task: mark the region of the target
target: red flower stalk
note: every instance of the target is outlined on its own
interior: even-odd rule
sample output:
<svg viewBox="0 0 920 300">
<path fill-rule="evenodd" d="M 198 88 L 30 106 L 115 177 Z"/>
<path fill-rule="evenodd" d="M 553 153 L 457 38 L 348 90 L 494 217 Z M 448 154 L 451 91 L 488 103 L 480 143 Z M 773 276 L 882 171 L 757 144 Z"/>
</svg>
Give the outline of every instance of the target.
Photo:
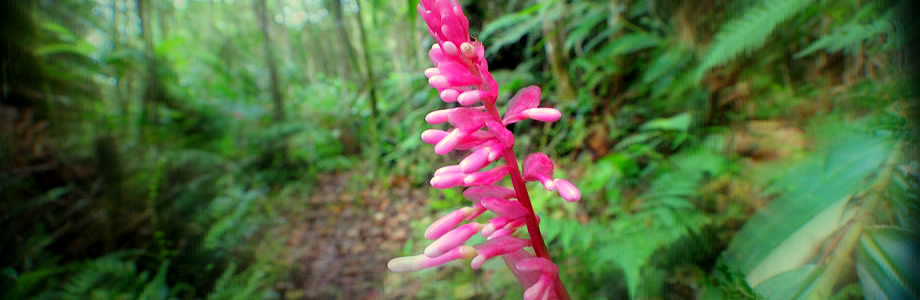
<svg viewBox="0 0 920 300">
<path fill-rule="evenodd" d="M 531 204 L 524 181 L 538 181 L 547 190 L 555 190 L 567 201 L 576 201 L 581 197 L 578 189 L 567 180 L 553 177 L 554 164 L 547 155 L 540 153 L 529 154 L 519 169 L 513 148 L 514 137 L 507 125 L 528 119 L 552 123 L 562 116 L 555 108 L 539 107 L 541 91 L 537 86 L 524 87 L 510 99 L 504 118 L 500 114 L 496 105 L 498 85 L 489 72 L 483 45 L 470 39 L 468 20 L 455 0 L 423 0 L 417 7 L 431 34 L 438 42 L 430 47 L 429 56 L 435 66 L 424 71 L 430 85 L 439 91 L 441 100 L 448 103 L 457 103 L 461 106 L 430 112 L 425 119 L 430 124 L 450 123 L 454 128 L 449 131 L 430 129 L 422 133 L 421 137 L 426 143 L 433 144 L 435 153 L 443 155 L 455 150 L 467 150 L 471 153 L 457 164 L 443 167 L 435 172 L 429 184 L 436 188 L 469 187 L 462 193 L 472 204 L 449 213 L 432 223 L 425 232 L 425 238 L 434 241 L 419 255 L 392 259 L 388 264 L 390 271 L 407 272 L 438 266 L 454 260 L 472 258 L 471 267 L 478 270 L 486 260 L 501 256 L 525 289 L 523 299 L 566 299 L 570 298 L 558 275 L 558 269 L 547 250 L 538 226 L 539 220 Z M 472 222 L 460 226 L 465 221 L 471 221 L 487 211 L 497 215 L 484 224 Z M 488 240 L 472 247 L 464 244 L 477 232 Z M 508 189 L 494 184 L 510 175 L 514 190 Z M 514 234 L 520 227 L 526 227 L 530 239 L 514 238 Z M 504 159 L 504 164 L 482 171 L 500 158 Z M 534 252 L 526 251 L 529 246 Z"/>
</svg>

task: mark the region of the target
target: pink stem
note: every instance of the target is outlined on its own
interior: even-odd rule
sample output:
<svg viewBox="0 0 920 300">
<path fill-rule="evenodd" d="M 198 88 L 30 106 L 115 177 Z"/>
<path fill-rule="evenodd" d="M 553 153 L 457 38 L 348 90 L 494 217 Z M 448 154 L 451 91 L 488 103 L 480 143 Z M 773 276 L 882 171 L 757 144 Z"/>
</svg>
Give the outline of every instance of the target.
<svg viewBox="0 0 920 300">
<path fill-rule="evenodd" d="M 552 261 L 552 258 L 547 250 L 539 228 L 534 210 L 532 206 L 526 186 L 518 166 L 513 148 L 508 148 L 503 154 L 505 162 L 508 167 L 514 189 L 518 200 L 529 212 L 526 218 L 526 226 L 531 240 L 531 244 L 537 256 L 545 258 Z M 562 300 L 569 300 L 571 299 L 559 276 L 555 282 L 555 290 Z M 498 122 L 502 122 L 500 114 L 494 102 L 490 104 L 486 103 L 485 107 L 488 113 Z"/>
</svg>

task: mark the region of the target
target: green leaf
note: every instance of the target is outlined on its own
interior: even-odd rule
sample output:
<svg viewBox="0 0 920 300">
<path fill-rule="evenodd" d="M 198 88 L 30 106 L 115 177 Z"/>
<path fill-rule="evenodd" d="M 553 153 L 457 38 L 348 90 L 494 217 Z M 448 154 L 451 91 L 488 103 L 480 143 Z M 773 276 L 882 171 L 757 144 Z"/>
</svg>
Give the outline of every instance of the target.
<svg viewBox="0 0 920 300">
<path fill-rule="evenodd" d="M 818 250 L 825 239 L 844 222 L 843 210 L 853 193 L 858 192 L 867 178 L 874 173 L 887 158 L 895 143 L 889 139 L 857 133 L 835 141 L 826 155 L 816 155 L 797 166 L 775 183 L 775 189 L 786 192 L 751 218 L 735 236 L 720 259 L 727 265 L 745 273 L 749 283 L 755 287 L 771 277 L 804 265 Z"/>
<path fill-rule="evenodd" d="M 694 73 L 695 81 L 699 81 L 707 71 L 725 63 L 744 53 L 749 53 L 756 49 L 760 48 L 778 25 L 810 6 L 813 0 L 762 0 L 757 6 L 747 10 L 741 18 L 733 20 L 722 26 L 702 61 Z"/>
<path fill-rule="evenodd" d="M 860 238 L 857 253 L 857 273 L 866 299 L 920 299 L 920 262 L 915 255 L 920 247 L 920 240 L 916 234 L 902 229 L 891 227 L 880 227 L 866 230 Z"/>
<path fill-rule="evenodd" d="M 669 118 L 662 118 L 649 121 L 640 126 L 640 130 L 646 131 L 651 130 L 674 131 L 679 131 L 684 132 L 688 131 L 691 124 L 692 118 L 689 112 L 684 112 Z"/>
<path fill-rule="evenodd" d="M 800 58 L 821 50 L 831 53 L 843 50 L 847 52 L 852 53 L 867 40 L 878 37 L 884 33 L 891 33 L 892 29 L 890 17 L 886 16 L 870 24 L 857 24 L 853 23 L 844 25 L 834 29 L 832 32 L 820 38 L 805 49 L 794 55 L 794 57 Z"/>
<path fill-rule="evenodd" d="M 768 299 L 784 300 L 791 299 L 807 299 L 813 289 L 817 277 L 823 272 L 823 268 L 812 264 L 808 264 L 779 274 L 764 282 L 755 288 L 754 290 Z"/>
<path fill-rule="evenodd" d="M 612 57 L 629 54 L 638 51 L 654 47 L 660 43 L 660 39 L 656 36 L 645 33 L 631 33 L 618 37 L 607 44 L 596 53 L 593 59 L 596 61 L 606 60 Z"/>
</svg>

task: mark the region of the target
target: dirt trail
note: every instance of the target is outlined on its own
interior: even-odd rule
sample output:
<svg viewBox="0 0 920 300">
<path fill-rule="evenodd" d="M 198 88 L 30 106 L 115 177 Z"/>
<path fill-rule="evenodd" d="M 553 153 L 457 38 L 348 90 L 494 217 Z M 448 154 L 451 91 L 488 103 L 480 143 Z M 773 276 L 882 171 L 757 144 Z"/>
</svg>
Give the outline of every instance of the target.
<svg viewBox="0 0 920 300">
<path fill-rule="evenodd" d="M 398 299 L 407 295 L 403 292 L 389 290 L 383 295 L 383 281 L 387 272 L 386 264 L 402 247 L 407 238 L 412 234 L 409 224 L 410 220 L 421 217 L 424 212 L 426 193 L 421 189 L 410 189 L 409 184 L 399 184 L 386 190 L 373 187 L 356 192 L 348 191 L 350 173 L 319 176 L 317 183 L 317 189 L 308 200 L 309 209 L 307 214 L 299 217 L 287 245 L 294 250 L 294 260 L 300 266 L 294 275 L 294 290 L 304 291 L 301 299 Z"/>
</svg>

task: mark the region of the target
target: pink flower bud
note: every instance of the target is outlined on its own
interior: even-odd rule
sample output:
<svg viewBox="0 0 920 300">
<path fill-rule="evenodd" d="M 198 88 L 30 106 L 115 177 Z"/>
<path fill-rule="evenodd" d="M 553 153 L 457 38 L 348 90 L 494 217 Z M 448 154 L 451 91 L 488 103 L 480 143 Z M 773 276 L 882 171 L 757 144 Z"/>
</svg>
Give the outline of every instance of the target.
<svg viewBox="0 0 920 300">
<path fill-rule="evenodd" d="M 562 196 L 563 199 L 570 202 L 574 202 L 579 200 L 581 195 L 579 190 L 570 182 L 564 179 L 555 179 L 555 183 L 557 188 L 558 193 Z"/>
<path fill-rule="evenodd" d="M 466 175 L 462 173 L 448 173 L 435 176 L 430 180 L 430 185 L 435 188 L 442 189 L 450 188 L 461 185 Z"/>
<path fill-rule="evenodd" d="M 472 209 L 469 215 L 465 220 L 469 220 L 467 221 L 473 220 L 478 217 L 486 211 L 487 209 L 480 204 L 481 203 L 476 203 Z"/>
<path fill-rule="evenodd" d="M 532 119 L 545 122 L 554 122 L 560 119 L 561 115 L 561 112 L 553 108 L 531 108 L 521 112 L 521 117 L 526 118 Z"/>
<path fill-rule="evenodd" d="M 478 250 L 478 254 L 473 259 L 470 266 L 474 269 L 478 269 L 489 259 L 496 256 L 503 255 L 517 251 L 531 244 L 530 240 L 522 239 L 508 236 L 492 239 L 474 246 Z"/>
<path fill-rule="evenodd" d="M 534 255 L 522 249 L 501 256 L 508 267 L 519 281 L 522 287 L 529 287 L 536 283 L 541 275 L 541 272 L 531 271 L 523 271 L 519 270 L 515 267 L 518 262 L 524 259 L 534 257 Z"/>
<path fill-rule="evenodd" d="M 438 169 L 434 172 L 433 176 L 437 176 L 446 174 L 457 173 L 464 173 L 459 165 L 447 165 L 449 166 L 444 166 Z"/>
<path fill-rule="evenodd" d="M 454 149 L 461 140 L 466 134 L 459 129 L 454 129 L 446 136 L 437 143 L 434 148 L 434 152 L 440 155 L 444 155 Z"/>
<path fill-rule="evenodd" d="M 541 91 L 538 86 L 528 86 L 518 91 L 509 102 L 503 121 L 505 124 L 509 124 L 517 122 L 523 119 L 521 113 L 526 110 L 537 107 L 540 103 Z"/>
<path fill-rule="evenodd" d="M 469 155 L 460 162 L 459 165 L 464 173 L 470 173 L 475 172 L 485 167 L 489 163 L 488 159 L 488 155 L 490 151 L 490 147 L 482 147 Z"/>
<path fill-rule="evenodd" d="M 438 69 L 436 68 L 429 68 L 424 71 L 424 73 L 428 79 L 429 78 L 436 75 L 440 75 L 440 73 Z"/>
<path fill-rule="evenodd" d="M 529 210 L 523 207 L 520 203 L 516 201 L 500 199 L 496 198 L 485 198 L 480 201 L 484 207 L 500 216 L 511 218 L 515 218 L 523 216 L 529 214 Z"/>
<path fill-rule="evenodd" d="M 452 103 L 457 101 L 457 97 L 459 96 L 459 92 L 457 90 L 453 89 L 444 89 L 439 95 L 442 100 L 443 101 L 447 103 Z"/>
<path fill-rule="evenodd" d="M 511 148 L 514 143 L 514 137 L 512 132 L 510 131 L 502 124 L 492 120 L 489 120 L 485 123 L 488 128 L 489 132 L 491 132 L 496 139 L 499 140 L 504 148 Z"/>
<path fill-rule="evenodd" d="M 485 171 L 472 173 L 467 175 L 463 180 L 464 186 L 479 185 L 490 185 L 502 179 L 506 175 L 508 174 L 508 166 L 501 166 Z"/>
<path fill-rule="evenodd" d="M 553 187 L 551 183 L 551 178 L 553 174 L 554 166 L 552 160 L 547 155 L 537 152 L 539 153 L 534 153 L 525 158 L 524 162 L 522 164 L 522 172 L 525 181 L 537 181 L 544 182 L 544 187 L 551 191 Z M 547 184 L 548 181 L 551 184 Z"/>
<path fill-rule="evenodd" d="M 536 271 L 541 273 L 554 275 L 558 273 L 559 267 L 546 258 L 538 257 L 533 257 L 531 258 L 526 258 L 519 260 L 515 266 L 518 270 L 523 271 Z"/>
<path fill-rule="evenodd" d="M 435 43 L 435 45 L 434 43 L 428 53 L 430 59 L 435 66 L 437 66 L 440 62 L 445 61 L 448 59 L 441 50 L 439 45 Z"/>
<path fill-rule="evenodd" d="M 468 188 L 463 192 L 464 197 L 471 200 L 471 201 L 478 202 L 487 197 L 492 198 L 508 199 L 516 196 L 514 190 L 509 189 L 499 186 L 485 185 L 481 185 Z"/>
<path fill-rule="evenodd" d="M 449 84 L 453 86 L 470 86 L 477 85 L 481 82 L 481 78 L 472 73 L 466 66 L 455 61 L 443 61 L 438 64 L 438 68 L 442 76 L 445 76 Z M 450 42 L 446 42 L 445 45 L 451 44 Z M 459 100 L 463 100 L 462 94 Z"/>
<path fill-rule="evenodd" d="M 444 123 L 448 121 L 448 115 L 456 108 L 452 108 L 448 109 L 445 109 L 433 111 L 427 114 L 425 118 L 426 122 L 433 125 L 440 124 Z M 446 92 L 451 90 L 445 90 Z"/>
<path fill-rule="evenodd" d="M 449 41 L 446 41 L 442 43 L 441 48 L 444 54 L 448 55 L 449 56 L 457 56 L 458 52 L 458 50 L 457 46 L 453 43 Z"/>
<path fill-rule="evenodd" d="M 471 44 L 467 42 L 465 42 L 461 44 L 460 48 L 461 52 L 465 57 L 470 58 L 475 58 L 476 56 L 476 52 L 475 47 Z"/>
<path fill-rule="evenodd" d="M 478 223 L 468 223 L 452 230 L 443 235 L 427 246 L 423 253 L 429 257 L 437 257 L 465 243 L 468 239 L 481 230 L 483 225 Z"/>
<path fill-rule="evenodd" d="M 393 272 L 412 272 L 432 267 L 438 266 L 451 261 L 459 259 L 465 259 L 473 257 L 477 254 L 477 250 L 470 246 L 460 246 L 440 256 L 434 258 L 423 255 L 418 255 L 405 257 L 401 257 L 390 260 L 387 265 L 388 269 Z"/>
<path fill-rule="evenodd" d="M 442 236 L 451 230 L 459 224 L 473 212 L 473 208 L 469 207 L 464 207 L 447 214 L 432 223 L 425 231 L 424 236 L 426 239 L 433 240 Z"/>
<path fill-rule="evenodd" d="M 473 132 L 485 126 L 485 122 L 491 118 L 487 113 L 477 109 L 471 108 L 457 108 L 449 114 L 448 121 L 452 125 L 465 132 Z"/>
<path fill-rule="evenodd" d="M 523 297 L 524 300 L 531 300 L 550 299 L 552 294 L 552 280 L 550 276 L 542 274 L 536 283 L 525 290 Z"/>
<path fill-rule="evenodd" d="M 487 240 L 490 240 L 502 237 L 509 236 L 513 233 L 513 232 L 514 231 L 503 228 L 502 228 L 495 231 L 490 235 L 487 238 Z"/>
<path fill-rule="evenodd" d="M 474 90 L 472 91 L 468 91 L 461 94 L 460 95 L 458 99 L 458 103 L 462 105 L 467 106 L 475 104 L 480 101 L 480 95 L 478 90 Z"/>
<path fill-rule="evenodd" d="M 421 135 L 421 139 L 426 143 L 431 144 L 436 144 L 442 140 L 442 139 L 448 135 L 448 132 L 442 130 L 432 129 L 424 130 Z"/>
<path fill-rule="evenodd" d="M 429 84 L 433 87 L 439 90 L 442 90 L 447 88 L 450 87 L 446 77 L 443 75 L 436 75 L 429 78 Z"/>
<path fill-rule="evenodd" d="M 508 217 L 503 216 L 499 216 L 489 220 L 489 223 L 485 225 L 481 232 L 482 236 L 486 238 L 493 234 L 496 230 L 504 228 L 508 224 L 513 220 Z"/>
</svg>

